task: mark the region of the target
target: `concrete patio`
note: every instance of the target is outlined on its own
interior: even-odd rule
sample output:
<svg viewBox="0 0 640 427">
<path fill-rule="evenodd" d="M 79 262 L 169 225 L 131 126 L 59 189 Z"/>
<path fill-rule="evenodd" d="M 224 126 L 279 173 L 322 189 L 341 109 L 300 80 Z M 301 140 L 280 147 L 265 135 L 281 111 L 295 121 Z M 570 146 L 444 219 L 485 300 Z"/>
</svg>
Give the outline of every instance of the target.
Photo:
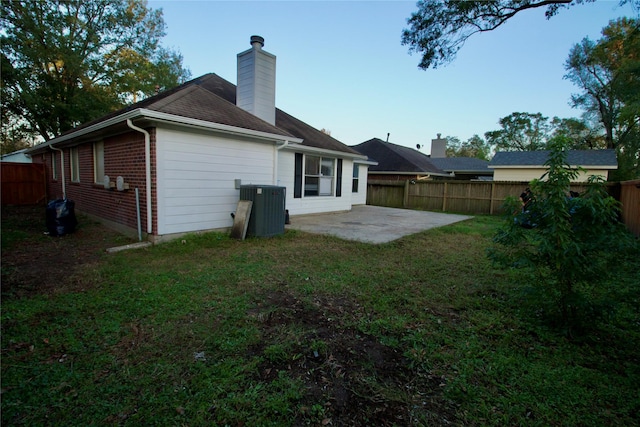
<svg viewBox="0 0 640 427">
<path fill-rule="evenodd" d="M 418 233 L 433 228 L 447 225 L 472 218 L 472 216 L 459 215 L 434 212 L 392 208 L 366 205 L 357 205 L 349 212 L 291 216 L 291 223 L 286 228 L 304 231 L 311 233 L 332 235 L 344 239 L 377 244 L 389 242 L 411 234 Z"/>
</svg>

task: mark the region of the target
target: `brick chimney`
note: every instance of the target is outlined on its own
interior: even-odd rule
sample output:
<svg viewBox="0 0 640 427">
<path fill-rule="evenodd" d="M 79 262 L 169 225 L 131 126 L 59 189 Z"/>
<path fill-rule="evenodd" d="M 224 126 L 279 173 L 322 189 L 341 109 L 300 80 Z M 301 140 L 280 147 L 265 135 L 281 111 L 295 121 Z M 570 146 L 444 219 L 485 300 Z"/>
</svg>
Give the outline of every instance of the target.
<svg viewBox="0 0 640 427">
<path fill-rule="evenodd" d="M 250 40 L 252 48 L 237 54 L 237 84 L 236 105 L 275 126 L 275 90 L 276 68 L 276 56 L 263 50 L 264 38 L 254 35 Z"/>
</svg>

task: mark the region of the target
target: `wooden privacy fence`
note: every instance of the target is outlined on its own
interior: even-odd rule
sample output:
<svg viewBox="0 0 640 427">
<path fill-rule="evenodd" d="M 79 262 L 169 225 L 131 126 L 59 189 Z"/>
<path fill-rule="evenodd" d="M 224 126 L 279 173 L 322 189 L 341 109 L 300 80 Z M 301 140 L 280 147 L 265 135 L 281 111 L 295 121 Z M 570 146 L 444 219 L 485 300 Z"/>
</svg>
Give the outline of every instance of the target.
<svg viewBox="0 0 640 427">
<path fill-rule="evenodd" d="M 46 173 L 44 164 L 0 162 L 1 178 L 1 202 L 3 206 L 10 205 L 32 205 L 45 202 L 47 197 L 46 184 Z"/>
<path fill-rule="evenodd" d="M 417 180 L 397 181 L 379 181 L 373 180 L 368 182 L 367 204 L 381 206 L 439 211 L 474 214 L 498 214 L 502 212 L 502 204 L 508 196 L 518 197 L 528 186 L 529 182 L 498 182 L 464 181 L 421 181 Z M 586 189 L 586 184 L 575 183 L 571 185 L 571 190 L 580 193 Z"/>
<path fill-rule="evenodd" d="M 631 181 L 625 181 L 620 183 L 620 200 L 622 207 L 622 220 L 630 231 L 636 236 L 640 236 L 640 180 L 635 180 Z"/>
</svg>

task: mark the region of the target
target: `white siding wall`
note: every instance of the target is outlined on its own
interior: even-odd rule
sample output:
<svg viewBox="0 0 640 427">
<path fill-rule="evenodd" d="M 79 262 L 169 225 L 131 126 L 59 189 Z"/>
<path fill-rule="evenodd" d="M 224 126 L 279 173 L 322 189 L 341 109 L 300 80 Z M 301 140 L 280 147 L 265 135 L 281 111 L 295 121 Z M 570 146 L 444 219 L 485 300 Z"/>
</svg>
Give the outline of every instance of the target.
<svg viewBox="0 0 640 427">
<path fill-rule="evenodd" d="M 226 137 L 167 129 L 157 128 L 156 146 L 157 151 L 158 207 L 158 231 L 160 235 L 231 227 L 233 222 L 230 213 L 235 211 L 239 197 L 239 190 L 235 189 L 235 179 L 241 179 L 243 184 L 273 184 L 273 146 L 269 144 L 231 139 Z"/>
<path fill-rule="evenodd" d="M 530 181 L 534 179 L 540 179 L 547 169 L 542 168 L 495 168 L 493 180 L 496 181 Z M 591 175 L 600 175 L 606 180 L 608 176 L 608 170 L 587 169 L 585 172 L 579 172 L 579 175 L 574 182 L 586 182 Z"/>
<path fill-rule="evenodd" d="M 342 184 L 342 197 L 328 196 L 321 196 L 294 198 L 293 190 L 294 188 L 294 177 L 295 157 L 294 152 L 282 150 L 279 152 L 278 169 L 278 186 L 286 186 L 287 190 L 286 202 L 286 206 L 291 216 L 298 215 L 329 212 L 346 211 L 350 210 L 352 206 L 351 187 L 353 161 L 345 159 L 343 161 Z"/>
</svg>

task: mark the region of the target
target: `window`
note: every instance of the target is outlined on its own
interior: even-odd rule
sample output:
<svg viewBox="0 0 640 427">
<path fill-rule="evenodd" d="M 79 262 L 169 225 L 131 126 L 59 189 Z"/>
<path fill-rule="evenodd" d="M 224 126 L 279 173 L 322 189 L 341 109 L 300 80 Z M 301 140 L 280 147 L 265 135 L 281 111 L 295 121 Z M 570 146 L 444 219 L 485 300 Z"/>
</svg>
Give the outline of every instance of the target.
<svg viewBox="0 0 640 427">
<path fill-rule="evenodd" d="M 74 147 L 70 149 L 70 162 L 71 182 L 80 182 L 79 169 L 79 164 L 78 147 Z"/>
<path fill-rule="evenodd" d="M 334 174 L 334 169 L 335 159 L 331 158 L 325 158 L 317 156 L 305 156 L 304 189 L 304 193 L 305 197 L 310 196 L 329 196 L 333 195 Z"/>
<path fill-rule="evenodd" d="M 52 177 L 53 181 L 58 179 L 58 174 L 57 157 L 56 152 L 52 152 L 51 155 L 51 165 Z"/>
<path fill-rule="evenodd" d="M 342 183 L 342 175 L 343 159 L 338 159 L 327 157 L 304 155 L 301 153 L 295 153 L 294 162 L 294 198 L 299 198 L 311 196 L 330 196 L 341 197 Z"/>
<path fill-rule="evenodd" d="M 355 164 L 353 166 L 352 193 L 356 193 L 358 192 L 359 180 L 359 165 Z"/>
<path fill-rule="evenodd" d="M 104 167 L 104 143 L 101 141 L 93 144 L 94 173 L 94 182 L 97 184 L 102 184 L 104 181 L 105 170 Z"/>
</svg>

